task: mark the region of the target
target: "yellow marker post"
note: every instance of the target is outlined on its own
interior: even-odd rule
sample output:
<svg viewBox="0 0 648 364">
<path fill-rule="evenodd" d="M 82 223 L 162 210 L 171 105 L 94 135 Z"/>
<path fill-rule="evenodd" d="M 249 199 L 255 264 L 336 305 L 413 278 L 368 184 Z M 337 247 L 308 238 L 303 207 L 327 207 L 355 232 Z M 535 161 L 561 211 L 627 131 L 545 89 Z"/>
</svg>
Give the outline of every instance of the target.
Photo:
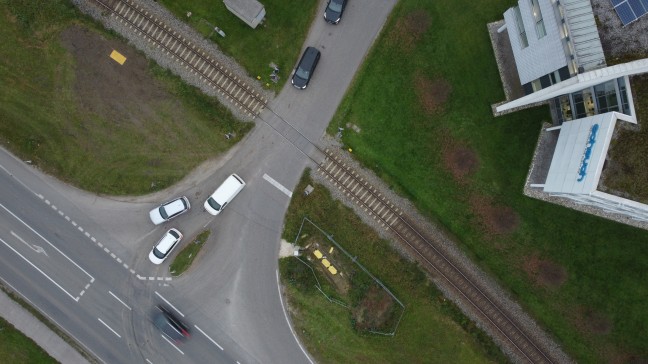
<svg viewBox="0 0 648 364">
<path fill-rule="evenodd" d="M 315 250 L 313 253 L 317 259 L 321 259 L 323 255 L 319 250 Z"/>
<path fill-rule="evenodd" d="M 115 50 L 114 49 L 110 55 L 111 58 L 121 65 L 122 65 L 125 63 L 126 59 L 127 58 Z"/>
<path fill-rule="evenodd" d="M 329 251 L 329 255 L 330 254 L 334 251 L 334 247 L 331 247 Z"/>
<path fill-rule="evenodd" d="M 328 271 L 333 275 L 337 274 L 337 269 L 333 266 L 332 265 L 328 267 Z"/>
<path fill-rule="evenodd" d="M 323 261 L 321 261 L 323 265 L 327 268 L 332 265 L 330 263 L 325 257 L 324 259 L 321 260 Z"/>
</svg>

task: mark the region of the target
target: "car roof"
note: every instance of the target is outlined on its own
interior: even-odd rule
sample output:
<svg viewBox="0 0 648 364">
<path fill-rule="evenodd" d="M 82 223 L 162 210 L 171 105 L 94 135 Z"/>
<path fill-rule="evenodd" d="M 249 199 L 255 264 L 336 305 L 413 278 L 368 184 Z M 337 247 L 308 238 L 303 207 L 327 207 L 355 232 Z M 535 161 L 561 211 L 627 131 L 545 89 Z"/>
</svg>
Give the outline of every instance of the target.
<svg viewBox="0 0 648 364">
<path fill-rule="evenodd" d="M 177 199 L 169 202 L 163 206 L 167 212 L 168 215 L 171 216 L 177 213 L 186 209 L 185 203 L 183 201 L 183 197 L 181 197 Z"/>
<path fill-rule="evenodd" d="M 158 243 L 155 248 L 159 251 L 164 254 L 167 254 L 170 249 L 173 245 L 178 239 L 170 233 L 175 230 L 174 229 L 170 229 L 172 230 L 167 231 L 163 237 Z"/>
<path fill-rule="evenodd" d="M 244 185 L 245 187 L 245 182 L 241 178 L 234 174 L 232 174 L 223 182 L 211 196 L 216 202 L 222 205 L 225 201 L 218 201 L 217 197 L 226 199 L 237 193 Z"/>
<path fill-rule="evenodd" d="M 312 47 L 307 47 L 305 51 L 301 63 L 300 61 L 300 65 L 307 64 L 311 67 L 316 57 L 320 52 L 316 48 Z"/>
</svg>

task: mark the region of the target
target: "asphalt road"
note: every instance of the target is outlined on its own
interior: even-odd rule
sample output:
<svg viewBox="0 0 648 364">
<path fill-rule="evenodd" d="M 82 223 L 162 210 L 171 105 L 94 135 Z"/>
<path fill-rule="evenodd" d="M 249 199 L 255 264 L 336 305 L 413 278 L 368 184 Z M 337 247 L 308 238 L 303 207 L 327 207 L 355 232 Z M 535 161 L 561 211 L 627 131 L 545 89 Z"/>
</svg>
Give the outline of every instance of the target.
<svg viewBox="0 0 648 364">
<path fill-rule="evenodd" d="M 307 91 L 296 90 L 288 84 L 257 120 L 256 128 L 227 155 L 205 164 L 180 183 L 165 191 L 142 197 L 113 198 L 99 197 L 76 189 L 43 174 L 0 149 L 0 277 L 11 285 L 97 357 L 107 363 L 215 362 L 224 363 L 306 363 L 310 360 L 291 332 L 278 288 L 277 259 L 284 215 L 293 190 L 306 167 L 315 167 L 317 152 L 310 143 L 319 140 L 368 50 L 396 0 L 353 0 L 349 5 L 341 23 L 336 26 L 327 25 L 319 15 L 312 26 L 305 46 L 316 46 L 323 55 Z M 153 245 L 169 227 L 177 227 L 186 237 L 183 245 L 205 228 L 212 229 L 212 234 L 197 263 L 183 277 L 171 279 L 167 273 L 170 259 L 159 267 L 149 263 L 147 256 Z M 152 310 L 157 303 L 165 303 L 191 326 L 192 338 L 182 345 L 175 345 L 161 336 L 151 323 Z M 238 173 L 248 185 L 220 215 L 214 217 L 201 210 L 203 201 L 230 173 Z M 148 211 L 160 203 L 184 194 L 191 200 L 192 210 L 176 219 L 156 227 L 148 219 Z"/>
</svg>

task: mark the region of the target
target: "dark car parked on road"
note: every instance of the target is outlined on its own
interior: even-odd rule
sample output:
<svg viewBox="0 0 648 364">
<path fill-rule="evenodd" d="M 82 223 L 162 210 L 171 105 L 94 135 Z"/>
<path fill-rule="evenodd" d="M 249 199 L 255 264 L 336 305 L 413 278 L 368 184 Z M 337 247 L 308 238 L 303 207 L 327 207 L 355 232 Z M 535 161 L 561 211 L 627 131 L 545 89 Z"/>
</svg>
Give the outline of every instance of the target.
<svg viewBox="0 0 648 364">
<path fill-rule="evenodd" d="M 317 65 L 320 58 L 320 51 L 313 47 L 307 47 L 298 64 L 293 74 L 291 81 L 292 85 L 299 89 L 305 89 L 308 85 L 308 84 Z"/>
<path fill-rule="evenodd" d="M 329 23 L 334 24 L 338 24 L 341 19 L 343 13 L 347 3 L 347 0 L 329 0 L 326 8 L 324 14 L 324 19 Z"/>
</svg>

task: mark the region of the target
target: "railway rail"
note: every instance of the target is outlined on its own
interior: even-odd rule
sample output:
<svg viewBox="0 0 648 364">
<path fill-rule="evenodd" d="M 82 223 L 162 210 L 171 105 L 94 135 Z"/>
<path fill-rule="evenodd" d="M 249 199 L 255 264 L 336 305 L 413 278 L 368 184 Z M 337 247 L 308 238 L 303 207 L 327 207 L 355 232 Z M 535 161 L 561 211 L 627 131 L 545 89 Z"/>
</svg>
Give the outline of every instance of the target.
<svg viewBox="0 0 648 364">
<path fill-rule="evenodd" d="M 267 100 L 242 80 L 215 60 L 210 57 L 201 49 L 187 40 L 157 18 L 131 0 L 92 0 L 110 13 L 110 14 L 136 31 L 140 35 L 168 53 L 170 57 L 200 76 L 200 79 L 206 82 L 216 90 L 229 102 L 236 106 L 246 115 L 252 118 L 256 117 L 266 106 Z"/>
<path fill-rule="evenodd" d="M 414 252 L 427 267 L 436 272 L 447 281 L 454 290 L 479 312 L 485 320 L 504 336 L 519 353 L 521 357 L 532 363 L 554 363 L 548 353 L 537 346 L 507 314 L 456 265 L 441 252 L 409 219 L 405 214 L 329 150 L 322 150 L 290 124 L 277 115 L 281 121 L 263 120 L 292 144 L 319 165 L 317 170 L 338 187 L 355 203 L 362 207 L 368 215 L 379 221 L 383 228 L 388 229 Z M 151 42 L 162 48 L 173 58 L 190 69 L 246 114 L 254 118 L 266 107 L 267 101 L 250 87 L 197 47 L 142 8 L 130 0 L 93 0 L 122 22 L 127 24 Z"/>
<path fill-rule="evenodd" d="M 428 239 L 412 224 L 404 213 L 396 207 L 354 171 L 330 151 L 325 150 L 326 157 L 317 170 L 344 192 L 353 202 L 359 205 L 372 217 L 380 222 L 382 227 L 388 229 L 412 250 L 427 267 L 435 271 L 442 277 L 499 332 L 506 337 L 516 350 L 531 363 L 553 363 L 548 354 L 536 345 L 514 321 L 470 279 L 454 264 Z"/>
</svg>

